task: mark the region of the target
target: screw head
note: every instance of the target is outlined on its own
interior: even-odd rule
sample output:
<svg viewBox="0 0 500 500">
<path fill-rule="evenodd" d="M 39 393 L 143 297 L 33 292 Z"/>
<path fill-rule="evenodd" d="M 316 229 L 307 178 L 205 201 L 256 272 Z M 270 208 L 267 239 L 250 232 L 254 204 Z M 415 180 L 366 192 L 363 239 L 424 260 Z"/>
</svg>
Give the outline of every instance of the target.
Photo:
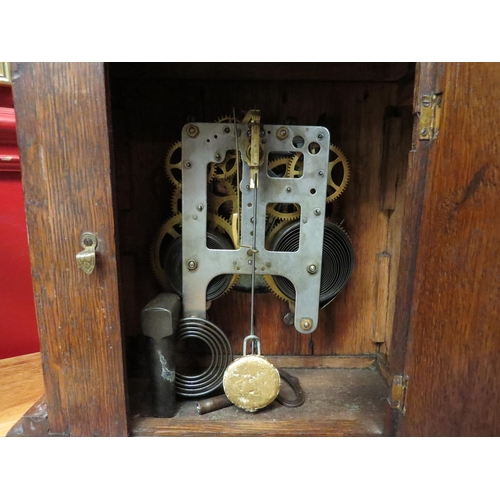
<svg viewBox="0 0 500 500">
<path fill-rule="evenodd" d="M 291 192 L 291 187 L 287 186 L 289 187 L 286 187 L 286 191 L 289 192 Z"/>
<path fill-rule="evenodd" d="M 249 190 L 250 188 L 249 184 L 248 183 L 245 187 L 246 190 Z"/>
<path fill-rule="evenodd" d="M 420 133 L 424 136 L 427 135 L 428 131 L 427 128 L 423 128 Z"/>
<path fill-rule="evenodd" d="M 276 134 L 278 138 L 278 139 L 283 140 L 287 138 L 289 134 L 288 129 L 285 127 L 281 127 L 277 130 Z"/>
<path fill-rule="evenodd" d="M 322 133 L 318 133 L 317 137 L 320 141 L 321 140 L 324 138 L 324 134 Z"/>
<path fill-rule="evenodd" d="M 217 151 L 214 155 L 214 159 L 218 161 L 221 159 L 221 154 L 218 152 Z"/>
<path fill-rule="evenodd" d="M 310 330 L 312 327 L 312 320 L 309 318 L 302 318 L 300 323 L 303 330 Z"/>
<path fill-rule="evenodd" d="M 307 269 L 307 271 L 311 274 L 315 274 L 317 271 L 317 266 L 314 264 L 310 264 Z"/>
<path fill-rule="evenodd" d="M 283 318 L 283 321 L 285 325 L 289 326 L 293 325 L 294 321 L 294 314 L 290 311 L 286 313 Z"/>
<path fill-rule="evenodd" d="M 197 204 L 196 207 L 196 208 L 200 213 L 203 209 L 205 207 L 201 204 Z"/>
<path fill-rule="evenodd" d="M 198 127 L 196 125 L 190 124 L 192 125 L 188 125 L 187 129 L 187 133 L 189 137 L 194 138 L 198 135 L 199 131 Z"/>
<path fill-rule="evenodd" d="M 321 211 L 319 208 L 315 208 L 317 209 L 314 209 L 314 214 L 317 216 L 321 215 L 322 212 Z"/>
<path fill-rule="evenodd" d="M 226 134 L 230 132 L 230 128 L 228 127 L 226 127 L 225 126 L 224 131 Z"/>
<path fill-rule="evenodd" d="M 252 264 L 252 260 L 250 258 L 248 261 L 249 266 L 250 265 Z"/>
<path fill-rule="evenodd" d="M 191 162 L 187 161 L 185 163 L 185 168 L 189 168 L 188 169 L 192 167 L 192 166 Z"/>
<path fill-rule="evenodd" d="M 426 99 L 426 101 L 425 99 L 422 103 L 424 107 L 429 107 L 430 105 L 430 101 Z"/>
<path fill-rule="evenodd" d="M 321 169 L 318 173 L 319 176 L 324 176 L 324 171 L 322 170 Z"/>
<path fill-rule="evenodd" d="M 187 262 L 187 266 L 189 270 L 193 270 L 197 268 L 197 262 L 194 260 L 190 260 Z"/>
</svg>

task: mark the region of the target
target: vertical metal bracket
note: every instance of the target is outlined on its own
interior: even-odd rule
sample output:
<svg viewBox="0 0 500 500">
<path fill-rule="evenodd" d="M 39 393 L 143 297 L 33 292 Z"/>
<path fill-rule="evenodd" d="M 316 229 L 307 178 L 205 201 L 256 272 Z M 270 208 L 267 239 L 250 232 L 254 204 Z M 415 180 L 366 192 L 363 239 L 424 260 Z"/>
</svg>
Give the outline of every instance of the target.
<svg viewBox="0 0 500 500">
<path fill-rule="evenodd" d="M 392 384 L 390 400 L 389 399 L 390 407 L 400 411 L 403 415 L 406 414 L 406 399 L 408 384 L 408 376 L 394 375 Z"/>
<path fill-rule="evenodd" d="M 434 140 L 438 137 L 439 133 L 441 117 L 441 113 L 443 97 L 442 94 L 435 94 L 433 95 L 425 95 L 421 96 L 420 105 L 419 136 L 419 140 Z"/>
</svg>

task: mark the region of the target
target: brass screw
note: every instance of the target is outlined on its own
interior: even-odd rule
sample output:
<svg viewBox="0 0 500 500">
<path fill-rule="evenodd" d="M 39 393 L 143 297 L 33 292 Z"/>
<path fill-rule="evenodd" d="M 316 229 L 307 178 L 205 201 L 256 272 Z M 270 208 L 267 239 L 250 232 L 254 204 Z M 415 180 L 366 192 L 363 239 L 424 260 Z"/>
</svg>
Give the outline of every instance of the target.
<svg viewBox="0 0 500 500">
<path fill-rule="evenodd" d="M 304 330 L 310 330 L 312 327 L 313 323 L 311 319 L 309 318 L 302 318 L 301 321 L 301 328 Z"/>
<path fill-rule="evenodd" d="M 288 131 L 289 130 L 285 127 L 281 127 L 277 130 L 276 134 L 278 138 L 278 139 L 283 140 L 287 138 L 289 134 Z"/>
<path fill-rule="evenodd" d="M 189 125 L 187 128 L 187 133 L 189 137 L 194 138 L 199 134 L 199 130 L 197 126 L 193 125 Z"/>
<path fill-rule="evenodd" d="M 425 136 L 426 134 L 427 136 L 428 132 L 427 128 L 423 128 L 421 131 L 421 135 Z"/>
</svg>

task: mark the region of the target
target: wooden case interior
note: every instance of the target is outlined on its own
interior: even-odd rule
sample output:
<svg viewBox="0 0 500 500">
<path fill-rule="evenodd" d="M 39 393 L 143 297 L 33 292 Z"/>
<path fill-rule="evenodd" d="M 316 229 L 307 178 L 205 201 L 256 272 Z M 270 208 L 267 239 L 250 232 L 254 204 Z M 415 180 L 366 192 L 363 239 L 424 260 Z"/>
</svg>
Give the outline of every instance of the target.
<svg viewBox="0 0 500 500">
<path fill-rule="evenodd" d="M 259 415 L 235 414 L 234 409 L 220 410 L 202 421 L 213 426 L 212 433 L 223 433 L 221 421 L 232 420 L 233 430 L 241 426 L 252 434 L 252 418 L 262 434 L 265 420 L 276 417 L 280 430 L 292 425 L 296 433 L 301 424 L 292 420 L 311 421 L 311 415 L 331 415 L 337 401 L 335 433 L 343 434 L 342 425 L 363 413 L 365 426 L 345 433 L 381 433 L 383 404 L 379 402 L 389 395 L 383 380 L 391 366 L 392 323 L 394 318 L 409 153 L 412 147 L 415 65 L 410 63 L 279 63 L 199 63 L 131 64 L 115 63 L 108 66 L 111 117 L 120 262 L 120 299 L 127 360 L 130 413 L 137 421 L 132 427 L 135 434 L 183 433 L 174 421 L 196 423 L 198 417 L 189 405 L 182 407 L 178 417 L 169 420 L 149 418 L 149 410 L 144 401 L 148 393 L 144 380 L 147 369 L 145 358 L 145 340 L 140 331 L 140 310 L 162 289 L 151 272 L 150 249 L 160 225 L 167 219 L 173 188 L 166 178 L 164 167 L 165 156 L 171 144 L 180 139 L 182 126 L 189 121 L 212 121 L 232 113 L 233 109 L 261 109 L 263 123 L 280 124 L 293 117 L 298 124 L 323 125 L 329 129 L 332 143 L 341 148 L 350 162 L 350 179 L 346 190 L 331 206 L 331 220 L 342 224 L 354 245 L 355 263 L 353 275 L 345 288 L 331 304 L 321 311 L 319 327 L 310 335 L 302 335 L 282 321 L 289 305 L 271 293 L 257 294 L 255 323 L 262 345 L 262 352 L 281 366 L 294 368 L 310 389 L 310 409 L 274 408 Z M 250 310 L 250 294 L 231 291 L 211 304 L 210 319 L 226 333 L 236 354 L 241 354 L 243 337 L 247 334 Z M 324 425 L 307 433 L 328 434 Z"/>
</svg>

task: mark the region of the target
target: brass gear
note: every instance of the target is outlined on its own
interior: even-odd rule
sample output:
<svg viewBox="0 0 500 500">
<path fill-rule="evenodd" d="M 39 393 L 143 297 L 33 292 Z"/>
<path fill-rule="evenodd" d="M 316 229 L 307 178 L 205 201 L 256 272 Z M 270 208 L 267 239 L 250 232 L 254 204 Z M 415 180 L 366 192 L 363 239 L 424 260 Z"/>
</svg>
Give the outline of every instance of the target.
<svg viewBox="0 0 500 500">
<path fill-rule="evenodd" d="M 237 169 L 236 159 L 236 155 L 235 151 L 226 151 L 226 155 L 223 161 L 219 163 L 213 163 L 209 164 L 214 167 L 215 173 L 212 179 L 228 179 L 232 177 L 236 173 Z M 241 163 L 241 157 L 240 160 Z"/>
<path fill-rule="evenodd" d="M 329 203 L 338 198 L 344 191 L 348 183 L 350 174 L 348 161 L 341 149 L 334 145 L 330 145 L 330 158 L 332 158 L 328 165 L 328 172 L 327 193 L 326 202 Z M 341 175 L 340 183 L 337 179 L 338 171 Z"/>
<path fill-rule="evenodd" d="M 283 220 L 287 221 L 294 220 L 300 217 L 300 207 L 298 204 L 284 203 L 273 203 L 268 205 L 266 211 L 269 217 L 273 217 L 279 220 Z"/>
<path fill-rule="evenodd" d="M 339 197 L 344 191 L 348 183 L 350 174 L 349 167 L 349 163 L 344 153 L 336 146 L 331 144 L 329 148 L 329 155 L 327 188 L 326 203 L 330 203 Z M 303 174 L 303 158 L 301 153 L 296 153 L 290 160 L 287 169 L 287 176 L 293 178 L 301 177 Z"/>
<path fill-rule="evenodd" d="M 288 172 L 288 165 L 290 161 L 290 157 L 281 157 L 273 160 L 268 163 L 267 171 L 272 173 L 271 177 L 283 178 L 284 177 L 289 177 Z"/>
<path fill-rule="evenodd" d="M 170 208 L 171 208 L 172 215 L 176 215 L 181 213 L 182 211 L 182 186 L 177 186 L 174 191 L 171 198 Z"/>
<path fill-rule="evenodd" d="M 162 266 L 161 259 L 161 252 L 164 241 L 168 234 L 173 239 L 177 238 L 181 235 L 182 217 L 180 213 L 170 218 L 161 225 L 151 249 L 151 262 L 153 270 L 155 276 L 164 288 L 168 288 L 168 281 L 166 277 L 166 274 Z"/>
<path fill-rule="evenodd" d="M 208 220 L 207 225 L 209 230 L 221 232 L 226 233 L 235 247 L 236 249 L 236 243 L 233 238 L 232 231 L 232 226 L 230 222 L 225 218 L 215 214 L 209 213 L 207 215 Z"/>
<path fill-rule="evenodd" d="M 234 123 L 233 116 L 229 115 L 223 115 L 225 116 L 218 117 L 216 121 L 218 123 Z M 239 123 L 238 119 L 237 121 L 236 119 L 237 123 Z"/>
<path fill-rule="evenodd" d="M 169 236 L 173 239 L 180 237 L 182 233 L 182 214 L 180 213 L 170 218 L 163 223 L 158 232 L 151 249 L 151 253 L 150 257 L 154 275 L 166 290 L 169 286 L 165 271 L 162 266 L 161 259 L 161 253 L 165 238 Z M 207 214 L 208 222 L 208 229 L 220 232 L 225 233 L 230 240 L 235 245 L 232 235 L 231 224 L 224 218 L 214 214 Z M 240 276 L 234 274 L 227 291 L 234 287 Z"/>
<path fill-rule="evenodd" d="M 208 208 L 211 213 L 224 217 L 226 214 L 220 212 L 221 206 L 229 203 L 232 205 L 226 209 L 227 214 L 232 214 L 237 204 L 237 198 L 238 194 L 236 189 L 230 181 L 222 179 L 221 180 L 215 179 L 212 184 L 212 188 L 207 193 L 207 198 Z"/>
<path fill-rule="evenodd" d="M 182 145 L 181 141 L 177 141 L 172 145 L 167 153 L 165 161 L 165 168 L 167 177 L 173 185 L 177 187 L 181 186 L 182 182 Z"/>
<path fill-rule="evenodd" d="M 271 292 L 275 295 L 280 299 L 293 304 L 294 302 L 292 301 L 284 294 L 281 291 L 277 286 L 274 280 L 274 276 L 272 275 L 263 275 L 263 277 L 265 281 Z"/>
<path fill-rule="evenodd" d="M 292 178 L 297 178 L 303 176 L 303 157 L 302 153 L 295 153 L 292 157 L 288 159 L 287 169 L 286 170 L 286 176 Z"/>
</svg>

